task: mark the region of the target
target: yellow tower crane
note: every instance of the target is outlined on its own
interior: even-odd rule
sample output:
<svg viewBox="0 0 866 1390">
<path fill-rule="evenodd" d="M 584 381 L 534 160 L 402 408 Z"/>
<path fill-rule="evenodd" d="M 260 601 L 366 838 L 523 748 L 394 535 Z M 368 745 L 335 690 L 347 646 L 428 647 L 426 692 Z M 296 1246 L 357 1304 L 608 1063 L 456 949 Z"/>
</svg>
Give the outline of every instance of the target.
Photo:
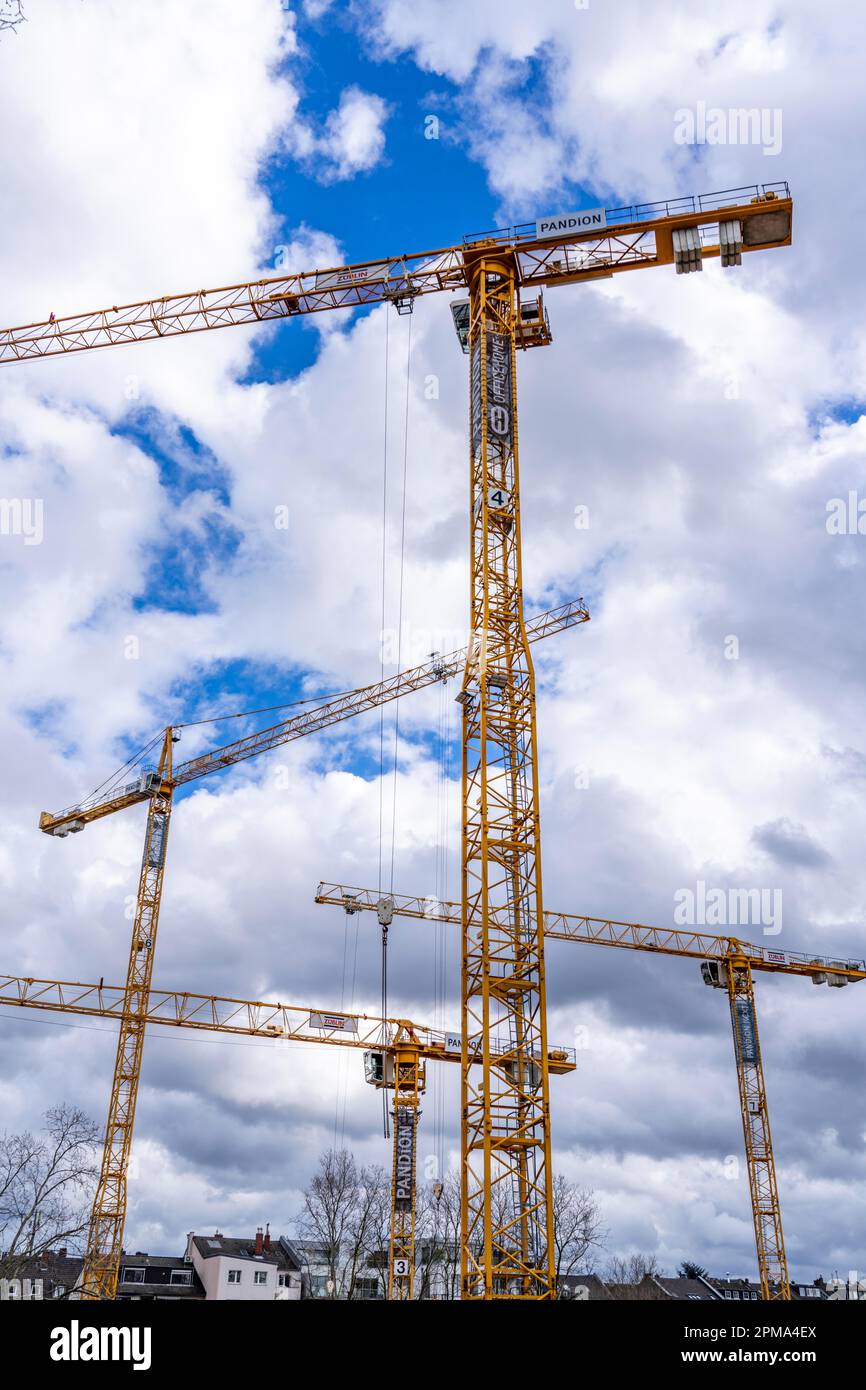
<svg viewBox="0 0 866 1390">
<path fill-rule="evenodd" d="M 211 995 L 150 989 L 131 1009 L 128 987 L 70 982 L 0 975 L 0 1005 L 118 1020 L 122 1031 L 131 1026 L 140 1037 L 150 1024 L 201 1031 L 330 1045 L 363 1050 L 365 1079 L 378 1089 L 393 1090 L 393 1143 L 388 1298 L 397 1301 L 412 1300 L 415 1269 L 416 1171 L 417 1135 L 428 1060 L 461 1064 L 461 1039 L 458 1035 L 417 1025 L 408 1020 Z M 547 1063 L 552 1074 L 565 1074 L 576 1069 L 574 1049 L 552 1048 Z M 116 1290 L 120 1253 L 117 1264 L 107 1273 L 114 1280 L 110 1298 Z M 82 1274 L 81 1297 L 89 1297 L 85 1290 L 86 1267 Z"/>
<path fill-rule="evenodd" d="M 463 687 L 462 1019 L 462 1292 L 466 1299 L 551 1299 L 555 1296 L 544 962 L 534 678 L 523 614 L 516 394 L 516 350 L 551 342 L 542 289 L 587 282 L 631 270 L 674 265 L 679 274 L 701 270 L 704 258 L 719 257 L 724 267 L 740 265 L 743 253 L 785 246 L 791 243 L 793 206 L 786 182 L 627 207 L 590 209 L 472 238 L 437 250 L 178 294 L 47 320 L 0 331 L 0 365 L 242 324 L 267 322 L 320 311 L 386 302 L 407 313 L 419 295 L 441 291 L 468 291 L 468 300 L 452 305 L 458 336 L 470 359 L 471 637 Z M 477 1082 L 468 1061 L 475 1046 L 483 1060 Z"/>
<path fill-rule="evenodd" d="M 657 927 L 548 911 L 544 915 L 544 938 L 581 942 L 699 960 L 705 984 L 724 990 L 728 994 L 760 1285 L 763 1299 L 790 1299 L 790 1286 L 758 1028 L 753 972 L 802 976 L 837 988 L 866 978 L 866 961 L 757 946 L 732 936 Z M 363 910 L 431 921 L 461 924 L 461 905 L 428 898 L 391 894 L 320 882 L 315 902 L 336 905 L 351 913 Z"/>
<path fill-rule="evenodd" d="M 172 756 L 179 728 L 166 729 L 156 770 L 141 770 L 136 780 L 97 794 L 57 814 L 41 813 L 40 827 L 44 833 L 63 838 L 108 815 L 146 801 L 148 807 L 142 859 L 127 973 L 126 1006 L 121 1016 L 118 1043 L 100 1173 L 89 1229 L 82 1281 L 82 1297 L 97 1299 L 113 1298 L 116 1287 L 126 1209 L 126 1180 L 133 1133 L 149 994 L 152 979 L 173 797 L 177 788 L 423 688 L 457 675 L 465 666 L 466 652 L 461 650 L 434 659 L 375 684 L 337 695 L 306 708 L 302 713 L 175 765 Z M 539 615 L 528 624 L 529 639 L 534 642 L 589 620 L 582 598 Z"/>
</svg>

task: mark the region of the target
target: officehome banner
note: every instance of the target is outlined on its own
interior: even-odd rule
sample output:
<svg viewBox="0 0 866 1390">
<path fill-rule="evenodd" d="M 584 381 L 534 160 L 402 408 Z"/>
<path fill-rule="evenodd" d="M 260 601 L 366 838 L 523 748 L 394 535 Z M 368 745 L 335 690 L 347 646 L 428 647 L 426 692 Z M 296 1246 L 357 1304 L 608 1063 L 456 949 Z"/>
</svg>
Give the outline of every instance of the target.
<svg viewBox="0 0 866 1390">
<path fill-rule="evenodd" d="M 486 414 L 489 441 L 497 443 L 510 450 L 513 442 L 513 389 L 511 340 L 508 335 L 490 332 L 485 335 L 486 347 Z"/>
<path fill-rule="evenodd" d="M 513 425 L 514 415 L 512 357 L 510 335 L 488 331 L 484 334 L 486 379 L 482 387 L 480 342 L 477 338 L 471 350 L 471 412 L 473 453 L 477 457 L 481 448 L 485 420 L 487 427 L 488 443 L 510 451 L 513 446 Z"/>
</svg>

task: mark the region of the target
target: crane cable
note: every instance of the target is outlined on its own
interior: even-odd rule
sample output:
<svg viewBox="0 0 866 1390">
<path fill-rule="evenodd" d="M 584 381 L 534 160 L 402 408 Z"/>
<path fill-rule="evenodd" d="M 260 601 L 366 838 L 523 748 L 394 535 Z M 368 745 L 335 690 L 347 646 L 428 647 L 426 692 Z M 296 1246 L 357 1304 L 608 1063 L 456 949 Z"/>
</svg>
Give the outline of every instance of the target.
<svg viewBox="0 0 866 1390">
<path fill-rule="evenodd" d="M 442 831 L 442 807 L 445 791 L 443 783 L 445 746 L 445 682 L 440 686 L 437 731 L 436 789 L 434 803 L 434 867 L 433 882 L 435 895 L 441 900 L 443 892 L 442 871 L 443 838 Z M 442 1140 L 443 1098 L 441 1069 L 437 1069 L 433 1082 L 433 1140 L 436 1163 L 435 1179 L 442 1179 Z M 442 1027 L 442 952 L 443 942 L 441 921 L 434 925 L 434 966 L 433 970 L 434 990 L 433 1024 L 437 1029 Z"/>
<path fill-rule="evenodd" d="M 397 669 L 401 670 L 402 656 L 402 637 L 404 590 L 407 485 L 409 428 L 411 343 L 412 339 L 412 314 L 408 320 L 404 419 L 401 527 L 397 637 Z M 396 840 L 398 742 L 399 734 L 399 701 L 395 704 L 392 818 L 392 834 L 389 891 L 393 895 Z"/>
<path fill-rule="evenodd" d="M 396 669 L 401 670 L 405 564 L 405 549 L 411 370 L 412 325 L 413 317 L 410 311 L 406 341 L 405 399 L 404 408 L 402 478 L 396 656 Z M 382 622 L 381 669 L 384 681 L 385 652 L 386 534 L 388 415 L 389 317 L 386 310 L 385 366 L 385 429 L 383 471 Z M 399 730 L 399 702 L 395 705 L 392 780 L 391 835 L 389 893 L 393 896 L 396 843 Z M 384 834 L 384 706 L 380 718 L 380 776 L 378 885 L 382 896 Z M 384 1020 L 388 1015 L 388 927 L 383 923 L 381 931 L 381 1015 Z M 386 1092 L 383 1088 L 383 1132 L 386 1139 L 390 1137 L 389 1111 Z"/>
<path fill-rule="evenodd" d="M 449 900 L 450 836 L 451 780 L 453 749 L 453 703 L 449 697 L 447 683 L 441 683 L 438 726 L 437 781 L 435 823 L 434 890 L 439 902 Z M 443 922 L 436 921 L 434 935 L 434 1026 L 444 1030 L 448 977 L 448 933 Z M 434 1093 L 434 1138 L 438 1180 L 443 1183 L 446 1175 L 445 1154 L 445 1075 L 439 1068 L 435 1074 Z"/>
<path fill-rule="evenodd" d="M 341 1013 L 354 1011 L 355 999 L 359 938 L 359 922 L 354 923 L 354 942 L 352 956 L 351 984 L 347 1003 L 346 996 L 346 989 L 351 919 L 347 913 L 345 920 L 340 1008 Z M 334 1153 L 338 1151 L 337 1139 L 339 1134 L 339 1150 L 345 1146 L 345 1135 L 348 1088 L 349 1057 L 341 1053 L 339 1061 L 335 1104 L 334 1127 Z"/>
<path fill-rule="evenodd" d="M 105 789 L 112 787 L 121 779 L 126 771 L 141 764 L 151 750 L 161 742 L 164 736 L 164 731 L 160 730 L 151 740 L 140 749 L 134 753 L 114 772 L 93 790 L 84 800 L 89 800 L 98 795 Z"/>
<path fill-rule="evenodd" d="M 232 720 L 239 720 L 313 704 L 324 704 L 353 692 L 343 690 L 313 695 L 279 703 L 271 706 L 211 716 L 197 720 L 177 721 L 170 726 L 175 730 L 190 729 Z M 81 801 L 89 801 L 104 791 L 111 790 L 120 782 L 127 771 L 141 765 L 149 754 L 164 738 L 165 731 L 161 729 L 140 749 L 134 753 Z"/>
<path fill-rule="evenodd" d="M 385 635 L 386 602 L 387 478 L 389 406 L 389 333 L 390 317 L 386 306 L 385 313 L 383 459 L 382 510 L 382 547 L 380 625 L 380 680 L 384 682 L 385 670 Z M 379 842 L 378 871 L 378 891 L 381 896 L 382 889 L 383 828 L 384 818 L 384 731 L 385 709 L 383 704 L 380 708 L 379 770 Z"/>
<path fill-rule="evenodd" d="M 380 616 L 380 679 L 384 682 L 385 674 L 387 543 L 387 502 L 388 456 L 390 343 L 390 314 L 385 306 L 383 450 L 382 517 L 381 607 Z M 378 891 L 380 898 L 382 893 L 384 825 L 385 710 L 383 704 L 380 709 L 379 754 L 379 814 L 378 837 Z M 380 975 L 381 979 L 381 1016 L 383 1020 L 387 1017 L 387 927 L 382 927 Z M 388 1108 L 386 1090 L 382 1089 L 382 1121 L 384 1139 L 389 1139 Z M 383 1021 L 381 1042 L 385 1043 L 385 1025 Z"/>
</svg>

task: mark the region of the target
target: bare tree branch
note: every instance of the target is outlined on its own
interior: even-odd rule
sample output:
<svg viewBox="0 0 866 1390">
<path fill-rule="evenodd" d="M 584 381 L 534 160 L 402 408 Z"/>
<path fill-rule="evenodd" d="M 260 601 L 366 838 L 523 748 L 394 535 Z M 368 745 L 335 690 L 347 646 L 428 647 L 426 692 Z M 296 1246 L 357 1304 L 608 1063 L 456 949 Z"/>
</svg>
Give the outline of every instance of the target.
<svg viewBox="0 0 866 1390">
<path fill-rule="evenodd" d="M 21 23 L 26 22 L 26 17 L 23 12 L 23 0 L 0 0 L 0 32 L 7 30 L 16 30 Z"/>
<path fill-rule="evenodd" d="M 300 1234 L 319 1245 L 332 1287 L 331 1298 L 355 1299 L 369 1296 L 370 1280 L 376 1278 L 381 1296 L 387 1295 L 391 1210 L 390 1176 L 379 1164 L 360 1169 L 351 1153 L 346 1150 L 322 1154 L 318 1171 L 304 1194 L 304 1210 L 299 1223 Z M 435 1297 L 459 1301 L 461 1294 L 461 1199 L 459 1174 L 452 1172 L 434 1189 L 419 1182 L 416 1192 L 415 1241 L 417 1265 L 414 1295 L 419 1301 Z M 582 1190 L 561 1175 L 554 1180 L 554 1241 L 557 1281 L 584 1267 L 588 1256 L 604 1244 L 605 1235 L 592 1191 Z M 509 1194 L 501 1184 L 491 1193 L 498 1221 L 505 1222 Z"/>
<path fill-rule="evenodd" d="M 359 1280 L 374 1277 L 378 1287 L 381 1281 L 383 1297 L 387 1288 L 387 1262 L 389 1246 L 390 1206 L 390 1186 L 387 1173 L 381 1165 L 372 1165 L 359 1170 L 356 1203 L 349 1230 L 349 1246 L 343 1280 L 347 1299 L 353 1299 L 364 1296 Z"/>
<path fill-rule="evenodd" d="M 580 1189 L 562 1175 L 556 1175 L 553 1184 L 554 1252 L 558 1295 L 563 1295 L 561 1279 L 579 1271 L 585 1272 L 585 1261 L 591 1251 L 602 1247 L 606 1233 L 602 1227 L 599 1210 L 592 1192 Z"/>
<path fill-rule="evenodd" d="M 665 1293 L 660 1287 L 652 1282 L 652 1277 L 659 1276 L 661 1272 L 655 1255 L 637 1253 L 627 1257 L 613 1257 L 609 1262 L 605 1272 L 604 1279 L 611 1297 L 615 1299 L 634 1301 L 660 1301 L 665 1299 Z"/>
<path fill-rule="evenodd" d="M 0 1137 L 0 1276 L 14 1278 L 23 1265 L 62 1244 L 76 1249 L 88 1228 L 92 1192 L 97 1177 L 96 1154 L 100 1136 L 97 1125 L 77 1107 L 64 1104 L 45 1113 L 45 1137 L 35 1137 L 28 1133 Z"/>
<path fill-rule="evenodd" d="M 343 1290 L 341 1251 L 357 1211 L 359 1174 L 354 1157 L 345 1149 L 338 1152 L 332 1150 L 320 1156 L 319 1167 L 304 1195 L 304 1212 L 301 1218 L 301 1233 L 321 1246 L 328 1268 L 328 1277 L 332 1285 L 329 1296 L 336 1299 Z"/>
</svg>

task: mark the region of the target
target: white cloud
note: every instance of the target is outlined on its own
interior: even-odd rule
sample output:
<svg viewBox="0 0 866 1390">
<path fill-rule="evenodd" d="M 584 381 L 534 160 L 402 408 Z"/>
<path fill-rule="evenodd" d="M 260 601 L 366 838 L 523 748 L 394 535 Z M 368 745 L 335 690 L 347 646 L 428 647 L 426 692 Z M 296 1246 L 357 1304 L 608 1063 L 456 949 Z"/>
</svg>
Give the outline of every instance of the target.
<svg viewBox="0 0 866 1390">
<path fill-rule="evenodd" d="M 827 404 L 859 389 L 864 356 L 854 315 L 857 188 L 846 171 L 837 130 L 859 130 L 838 13 L 827 10 L 828 67 L 801 63 L 810 16 L 792 3 L 779 30 L 761 5 L 725 14 L 732 37 L 681 6 L 654 28 L 644 4 L 614 25 L 605 6 L 439 4 L 388 5 L 388 42 L 467 84 L 463 94 L 473 147 L 503 203 L 552 198 L 559 169 L 634 193 L 739 181 L 771 162 L 757 152 L 718 148 L 691 170 L 670 140 L 674 107 L 699 99 L 748 104 L 756 83 L 785 82 L 786 152 L 811 196 L 797 206 L 793 249 L 687 279 L 661 271 L 549 296 L 556 344 L 520 362 L 526 593 L 587 592 L 594 621 L 537 651 L 549 679 L 540 699 L 545 886 L 549 906 L 668 923 L 675 889 L 703 878 L 783 887 L 786 945 L 862 947 L 862 538 L 826 535 L 825 500 L 866 486 L 861 426 L 834 421 Z M 45 498 L 45 544 L 0 536 L 3 790 L 4 968 L 63 978 L 121 978 L 140 848 L 140 812 L 56 843 L 35 833 L 37 811 L 73 801 L 117 761 L 116 738 L 174 717 L 167 692 L 214 660 L 264 660 L 347 684 L 378 676 L 385 310 L 348 328 L 324 323 L 314 365 L 292 381 L 239 385 L 252 340 L 241 330 L 4 371 L 0 495 Z M 370 95 L 350 88 L 320 132 L 310 128 L 289 66 L 295 32 L 271 3 L 150 6 L 142 17 L 94 1 L 41 7 L 17 41 L 0 46 L 9 122 L 29 144 L 4 146 L 15 262 L 4 267 L 3 298 L 9 320 L 246 276 L 269 264 L 287 237 L 257 180 L 291 126 L 335 175 L 381 159 L 385 112 Z M 554 1093 L 557 1164 L 595 1186 L 621 1245 L 655 1240 L 667 1264 L 703 1253 L 745 1273 L 753 1266 L 745 1184 L 720 1181 L 718 1168 L 741 1141 L 724 1001 L 702 985 L 696 967 L 559 944 L 550 978 L 553 1038 L 588 1024 L 594 1052 Z M 347 771 L 360 749 L 377 766 L 378 724 L 284 750 L 273 761 L 240 769 L 177 805 L 157 969 L 165 986 L 340 1003 L 345 923 L 310 902 L 319 875 L 376 883 L 380 784 Z M 259 1223 L 272 1205 L 288 1227 L 298 1189 L 333 1130 L 337 1057 L 286 1052 L 284 1072 L 257 1052 L 148 1042 L 130 1241 L 172 1248 L 191 1224 Z M 857 1100 L 858 999 L 787 981 L 760 990 L 763 1036 L 790 1248 L 798 1261 L 858 1262 L 850 1189 L 862 1163 L 863 1111 Z M 409 634 L 463 625 L 466 589 L 465 370 L 443 301 L 416 306 L 411 370 L 405 613 Z M 112 1037 L 24 1022 L 6 1020 L 5 1114 L 11 1127 L 35 1123 L 44 1099 L 77 1098 L 99 1113 L 112 1061 Z M 397 888 L 436 888 L 439 778 L 429 758 L 405 745 L 398 794 Z M 235 557 L 218 551 L 200 578 L 209 611 L 187 614 L 137 608 L 154 537 L 181 546 L 226 526 L 239 540 Z M 393 1005 L 425 1022 L 435 1010 L 433 928 L 396 924 L 391 944 Z M 179 503 L 151 456 L 114 430 L 135 421 L 124 389 L 131 375 L 166 447 L 182 456 L 177 427 L 191 427 L 212 456 L 180 460 L 197 489 Z M 391 317 L 388 614 L 395 619 L 407 322 Z M 830 869 L 771 863 L 753 840 L 754 827 L 791 821 L 832 857 Z M 347 1065 L 349 1135 L 365 1156 L 388 1157 L 375 1136 L 375 1098 Z M 355 1000 L 376 1007 L 376 925 L 354 921 L 360 933 Z M 341 259 L 334 240 L 306 227 L 280 255 L 304 268 Z M 547 110 L 521 96 L 518 65 L 537 52 L 550 80 Z M 440 694 L 403 702 L 401 729 L 436 729 Z M 275 1149 L 250 1195 L 249 1154 L 272 1135 Z M 455 1023 L 457 942 L 447 957 Z M 141 660 L 124 660 L 123 638 L 140 637 Z M 590 530 L 574 530 L 575 505 L 590 506 Z M 289 505 L 289 531 L 273 527 L 275 505 Z M 807 1136 L 838 1131 L 815 1158 Z M 740 636 L 739 661 L 723 656 L 729 633 Z"/>
<path fill-rule="evenodd" d="M 288 146 L 305 164 L 314 177 L 325 183 L 345 180 L 370 171 L 381 161 L 385 148 L 385 125 L 389 112 L 388 104 L 379 96 L 364 91 L 355 85 L 342 91 L 338 106 L 327 115 L 319 131 L 312 123 L 300 123 L 293 127 L 287 141 Z"/>
</svg>

